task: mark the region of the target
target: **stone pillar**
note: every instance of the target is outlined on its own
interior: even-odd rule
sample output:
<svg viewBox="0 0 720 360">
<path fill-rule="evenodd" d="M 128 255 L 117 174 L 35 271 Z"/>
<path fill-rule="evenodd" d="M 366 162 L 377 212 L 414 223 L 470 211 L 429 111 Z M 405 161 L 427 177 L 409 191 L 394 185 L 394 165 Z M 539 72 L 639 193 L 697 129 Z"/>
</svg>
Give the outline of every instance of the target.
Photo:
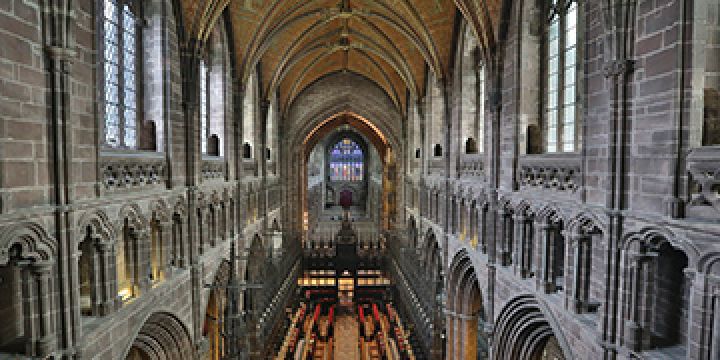
<svg viewBox="0 0 720 360">
<path fill-rule="evenodd" d="M 497 237 L 500 243 L 496 245 L 496 260 L 500 265 L 505 265 L 504 257 L 507 252 L 506 245 L 507 247 L 507 235 L 506 233 L 507 229 L 505 223 L 507 214 L 505 210 L 500 207 L 497 211 Z M 499 245 L 499 249 L 497 246 Z"/>
<path fill-rule="evenodd" d="M 116 261 L 113 249 L 113 243 L 108 241 L 96 242 L 97 256 L 99 262 L 100 276 L 95 276 L 101 281 L 97 290 L 99 293 L 98 299 L 99 303 L 99 316 L 107 315 L 115 309 L 117 294 L 115 267 Z"/>
<path fill-rule="evenodd" d="M 515 231 L 512 220 L 512 213 L 505 212 L 504 215 L 499 218 L 501 225 L 502 231 L 501 244 L 502 248 L 499 260 L 502 266 L 507 266 L 511 265 L 513 260 L 514 232 Z"/>
<path fill-rule="evenodd" d="M 716 336 L 720 333 L 720 291 L 716 291 L 716 293 L 710 295 L 710 314 L 712 314 L 712 322 L 710 325 L 711 329 L 711 334 L 716 334 L 710 340 L 710 359 L 720 359 L 720 337 Z"/>
<path fill-rule="evenodd" d="M 516 214 L 514 216 L 513 230 L 514 236 L 514 248 L 512 261 L 514 273 L 524 278 L 525 276 L 523 275 L 525 266 L 524 260 L 525 256 L 525 241 L 526 243 L 525 225 L 526 219 L 524 215 Z"/>
<path fill-rule="evenodd" d="M 147 229 L 143 229 L 139 230 L 134 230 L 133 233 L 135 237 L 134 242 L 135 249 L 133 261 L 136 274 L 137 283 L 135 285 L 140 288 L 140 293 L 143 293 L 149 289 L 151 285 L 151 276 L 152 272 L 151 259 L 151 239 L 149 238 L 150 234 Z"/>
<path fill-rule="evenodd" d="M 634 351 L 641 351 L 648 348 L 651 341 L 649 332 L 647 328 L 647 312 L 651 310 L 652 299 L 649 298 L 654 285 L 651 281 L 649 276 L 652 272 L 651 260 L 655 253 L 636 254 L 629 254 L 629 260 L 631 264 L 628 270 L 630 285 L 628 315 L 624 325 L 625 329 L 625 343 L 627 347 Z"/>
<path fill-rule="evenodd" d="M 487 235 L 486 210 L 484 206 L 483 206 L 478 209 L 478 238 L 482 253 L 487 253 L 487 249 L 488 239 Z"/>
<path fill-rule="evenodd" d="M 539 225 L 540 246 L 538 266 L 539 271 L 537 281 L 537 285 L 540 290 L 546 293 L 553 291 L 552 271 L 553 257 L 553 245 L 554 227 L 546 220 Z"/>
<path fill-rule="evenodd" d="M 466 344 L 465 343 L 466 338 L 465 327 L 465 319 L 459 314 L 455 313 L 453 314 L 454 322 L 454 330 L 455 334 L 454 339 L 454 359 L 458 359 L 460 360 L 464 359 L 465 349 Z"/>
<path fill-rule="evenodd" d="M 172 221 L 167 221 L 160 224 L 161 242 L 162 246 L 161 253 L 161 258 L 162 262 L 161 269 L 163 277 L 167 277 L 171 273 L 174 260 L 175 260 L 172 255 L 173 251 L 172 232 Z M 175 248 L 175 253 L 177 250 Z"/>
<path fill-rule="evenodd" d="M 207 240 L 207 233 L 206 229 L 207 225 L 205 220 L 206 216 L 206 211 L 202 207 L 198 207 L 196 211 L 196 226 L 194 239 L 198 239 L 196 243 L 192 245 L 197 251 L 197 256 L 201 256 L 205 251 Z"/>
<path fill-rule="evenodd" d="M 591 265 L 591 236 L 586 234 L 576 234 L 570 235 L 572 247 L 574 254 L 574 260 L 572 285 L 572 289 L 566 292 L 572 296 L 571 302 L 573 310 L 577 313 L 587 312 L 589 309 L 589 293 Z"/>
<path fill-rule="evenodd" d="M 39 320 L 39 329 L 37 341 L 38 355 L 42 356 L 46 356 L 55 348 L 54 325 L 52 319 L 53 316 L 51 303 L 52 303 L 53 290 L 51 285 L 50 274 L 53 267 L 51 263 L 47 262 L 35 262 L 31 267 L 32 272 L 38 287 L 37 292 L 37 305 Z"/>
<path fill-rule="evenodd" d="M 53 267 L 52 263 L 45 261 L 20 261 L 18 264 L 21 276 L 22 286 L 23 327 L 24 329 L 25 353 L 30 356 L 44 358 L 52 352 L 55 346 L 55 327 L 52 320 L 53 313 L 51 304 L 53 296 L 50 274 Z"/>
<path fill-rule="evenodd" d="M 454 313 L 450 311 L 446 311 L 446 323 L 447 333 L 446 337 L 447 341 L 446 358 L 450 360 L 454 359 L 456 344 L 456 338 L 457 334 L 455 326 L 455 322 Z"/>
<path fill-rule="evenodd" d="M 188 233 L 188 227 L 186 221 L 179 221 L 175 226 L 175 233 L 172 234 L 175 238 L 175 245 L 177 249 L 175 264 L 178 268 L 184 268 L 188 265 L 190 257 L 189 255 L 190 253 L 191 241 L 190 243 L 191 238 Z"/>
<path fill-rule="evenodd" d="M 476 358 L 477 354 L 477 339 L 478 335 L 477 322 L 477 316 L 469 315 L 460 315 L 463 332 L 463 342 L 462 351 L 460 359 L 472 359 Z"/>
</svg>

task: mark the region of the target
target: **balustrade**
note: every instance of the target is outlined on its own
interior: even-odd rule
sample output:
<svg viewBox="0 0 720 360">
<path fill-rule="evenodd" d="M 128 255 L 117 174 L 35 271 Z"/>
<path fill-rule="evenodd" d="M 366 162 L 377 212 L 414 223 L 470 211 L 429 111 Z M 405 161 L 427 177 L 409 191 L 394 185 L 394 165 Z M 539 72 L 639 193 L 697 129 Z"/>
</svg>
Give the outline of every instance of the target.
<svg viewBox="0 0 720 360">
<path fill-rule="evenodd" d="M 546 189 L 573 194 L 579 189 L 581 176 L 581 158 L 575 154 L 544 154 L 542 155 L 528 155 L 520 157 L 518 181 L 521 189 Z"/>
<path fill-rule="evenodd" d="M 162 154 L 145 152 L 137 153 L 113 152 L 102 153 L 100 157 L 101 180 L 103 190 L 107 192 L 113 192 L 126 190 L 139 189 L 145 190 L 154 186 L 160 187 L 162 183 L 166 180 L 166 161 Z"/>
</svg>

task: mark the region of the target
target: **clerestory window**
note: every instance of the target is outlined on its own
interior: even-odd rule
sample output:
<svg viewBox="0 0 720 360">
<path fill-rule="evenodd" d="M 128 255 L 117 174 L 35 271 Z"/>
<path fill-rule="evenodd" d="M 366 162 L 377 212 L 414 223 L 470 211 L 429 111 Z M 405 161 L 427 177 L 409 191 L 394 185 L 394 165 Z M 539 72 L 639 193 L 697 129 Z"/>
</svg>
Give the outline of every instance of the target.
<svg viewBox="0 0 720 360">
<path fill-rule="evenodd" d="M 102 59 L 103 65 L 104 107 L 104 141 L 107 146 L 118 148 L 137 148 L 138 110 L 138 81 L 137 76 L 139 61 L 139 24 L 137 10 L 132 2 L 123 0 L 103 0 L 103 26 L 102 39 L 103 55 Z"/>
<path fill-rule="evenodd" d="M 545 77 L 546 93 L 544 111 L 546 138 L 546 152 L 575 152 L 577 145 L 577 108 L 576 104 L 577 90 L 576 74 L 577 68 L 577 11 L 578 6 L 576 0 L 553 0 L 549 3 L 545 37 Z"/>
</svg>

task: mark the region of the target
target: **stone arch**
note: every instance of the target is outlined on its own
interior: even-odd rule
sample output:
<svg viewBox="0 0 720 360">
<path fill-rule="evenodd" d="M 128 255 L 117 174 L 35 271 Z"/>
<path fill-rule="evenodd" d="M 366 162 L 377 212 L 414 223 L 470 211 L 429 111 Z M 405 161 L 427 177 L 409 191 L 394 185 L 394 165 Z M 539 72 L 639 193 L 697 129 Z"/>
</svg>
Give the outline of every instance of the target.
<svg viewBox="0 0 720 360">
<path fill-rule="evenodd" d="M 673 348 L 672 353 L 684 351 L 688 345 L 690 302 L 692 280 L 686 271 L 692 263 L 692 254 L 673 238 L 667 238 L 669 232 L 654 228 L 648 228 L 636 233 L 629 234 L 623 246 L 622 255 L 621 285 L 624 290 L 622 318 L 622 336 L 625 346 L 637 352 L 652 350 L 663 352 Z"/>
<path fill-rule="evenodd" d="M 593 213 L 583 212 L 576 215 L 567 222 L 565 229 L 569 242 L 569 250 L 567 254 L 567 262 L 575 269 L 566 283 L 569 291 L 567 295 L 572 308 L 577 313 L 596 313 L 604 300 L 604 289 L 596 284 L 603 284 L 604 260 L 605 254 L 603 250 L 605 227 Z"/>
<path fill-rule="evenodd" d="M 77 222 L 77 228 L 80 230 L 90 227 L 94 235 L 110 242 L 114 242 L 116 238 L 116 233 L 111 221 L 106 213 L 101 210 L 91 210 L 93 211 L 88 211 L 82 214 Z"/>
<path fill-rule="evenodd" d="M 10 259 L 10 252 L 11 248 L 19 247 L 20 251 L 18 255 L 26 259 L 30 259 L 34 261 L 54 261 L 54 256 L 57 246 L 54 239 L 49 236 L 43 226 L 39 224 L 31 222 L 24 222 L 9 226 L 0 231 L 0 265 L 7 265 Z"/>
<path fill-rule="evenodd" d="M 80 314 L 86 316 L 93 316 L 106 315 L 113 309 L 115 293 L 114 288 L 114 263 L 112 255 L 112 247 L 116 240 L 116 233 L 106 214 L 101 210 L 96 210 L 83 213 L 78 222 L 75 250 L 77 251 L 77 284 L 79 291 Z"/>
<path fill-rule="evenodd" d="M 148 224 L 147 220 L 138 204 L 132 203 L 134 204 L 126 204 L 121 207 L 118 213 L 118 219 L 128 219 L 131 225 L 138 229 L 146 229 Z M 122 224 L 119 225 L 122 227 Z"/>
<path fill-rule="evenodd" d="M 568 286 L 567 277 L 567 260 L 566 251 L 568 247 L 568 235 L 565 230 L 566 222 L 560 210 L 553 204 L 547 204 L 539 208 L 535 215 L 535 219 L 539 229 L 535 230 L 540 232 L 539 237 L 540 240 L 538 246 L 542 255 L 540 259 L 538 279 L 538 283 L 545 293 L 552 293 L 566 290 Z"/>
<path fill-rule="evenodd" d="M 474 358 L 483 359 L 487 358 L 489 350 L 488 345 L 487 314 L 484 306 L 485 300 L 474 265 L 467 251 L 463 248 L 454 257 L 449 267 L 447 281 L 448 314 L 447 321 L 448 354 L 450 358 L 457 358 L 461 359 Z"/>
<path fill-rule="evenodd" d="M 420 252 L 420 260 L 425 269 L 425 277 L 431 284 L 431 288 L 438 288 L 437 284 L 441 284 L 444 276 L 442 269 L 443 267 L 443 261 L 442 250 L 436 234 L 432 229 L 428 229 L 425 237 L 423 246 Z"/>
<path fill-rule="evenodd" d="M 467 22 L 463 21 L 461 25 L 460 34 L 456 47 L 456 79 L 458 79 L 458 88 L 460 96 L 460 114 L 458 118 L 459 122 L 458 126 L 461 144 L 464 145 L 462 153 L 467 154 L 476 154 L 483 144 L 483 121 L 484 74 L 478 40 Z"/>
<path fill-rule="evenodd" d="M 266 250 L 262 239 L 258 233 L 253 235 L 252 240 L 248 249 L 248 260 L 246 264 L 244 278 L 247 283 L 252 284 L 256 284 L 263 283 L 266 277 L 266 273 L 271 270 L 265 265 L 268 265 L 266 260 L 267 256 Z M 247 311 L 253 311 L 259 304 L 260 296 L 254 296 L 259 290 L 246 292 L 243 299 L 244 304 L 243 309 Z"/>
<path fill-rule="evenodd" d="M 32 222 L 22 222 L 0 229 L 0 276 L 3 280 L 3 296 L 0 296 L 0 310 L 3 314 L 3 322 L 0 326 L 0 352 L 25 356 L 45 358 L 55 348 L 55 311 L 52 291 L 55 277 L 51 274 L 55 269 L 55 256 L 57 249 L 55 241 L 49 237 L 43 226 Z"/>
<path fill-rule="evenodd" d="M 228 284 L 231 267 L 228 260 L 223 260 L 215 270 L 214 280 L 205 302 L 203 322 L 202 326 L 201 333 L 208 341 L 208 353 L 204 354 L 206 359 L 217 360 L 222 359 L 224 346 L 224 341 L 222 337 L 225 311 L 227 300 L 226 292 L 223 286 Z"/>
<path fill-rule="evenodd" d="M 509 301 L 503 308 L 496 319 L 493 334 L 493 350 L 492 359 L 502 360 L 509 359 L 541 359 L 544 352 L 552 354 L 547 358 L 566 359 L 574 359 L 573 355 L 562 333 L 554 329 L 559 329 L 554 318 L 545 310 L 543 305 L 532 295 L 521 295 Z"/>
<path fill-rule="evenodd" d="M 138 332 L 135 338 L 129 346 L 125 354 L 124 358 L 128 360 L 162 360 L 166 359 L 187 360 L 191 360 L 195 358 L 192 341 L 187 329 L 183 323 L 172 314 L 164 312 L 158 312 L 152 314 L 147 318 Z"/>
<path fill-rule="evenodd" d="M 149 265 L 149 258 L 142 256 L 149 247 L 148 241 L 148 235 L 149 223 L 143 214 L 137 204 L 125 204 L 119 211 L 117 230 L 117 241 L 114 247 L 117 289 L 118 295 L 123 299 L 127 299 L 138 296 L 144 283 L 144 279 Z"/>
<path fill-rule="evenodd" d="M 155 217 L 159 221 L 165 222 L 169 221 L 170 217 L 171 210 L 167 203 L 164 199 L 155 199 L 150 202 L 148 209 L 148 213 Z"/>
</svg>

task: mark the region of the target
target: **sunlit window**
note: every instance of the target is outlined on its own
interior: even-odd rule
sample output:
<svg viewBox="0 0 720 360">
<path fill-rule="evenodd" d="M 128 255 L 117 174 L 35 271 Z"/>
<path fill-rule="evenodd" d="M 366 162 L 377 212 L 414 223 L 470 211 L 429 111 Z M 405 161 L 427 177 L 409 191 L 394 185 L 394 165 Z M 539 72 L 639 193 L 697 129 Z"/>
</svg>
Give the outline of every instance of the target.
<svg viewBox="0 0 720 360">
<path fill-rule="evenodd" d="M 136 75 L 137 69 L 138 33 L 136 15 L 129 5 L 115 0 L 105 0 L 103 11 L 103 37 L 104 93 L 105 143 L 110 147 L 137 148 L 137 84 Z"/>
<path fill-rule="evenodd" d="M 364 173 L 364 157 L 362 149 L 352 140 L 345 138 L 333 146 L 330 152 L 330 179 L 334 181 L 362 181 Z"/>
<path fill-rule="evenodd" d="M 200 117 L 201 139 L 201 150 L 205 155 L 208 151 L 208 136 L 210 124 L 210 121 L 208 109 L 207 73 L 207 68 L 205 62 L 201 60 L 199 71 L 199 98 Z"/>
<path fill-rule="evenodd" d="M 545 114 L 547 141 L 546 146 L 546 152 L 572 152 L 576 150 L 576 79 L 577 53 L 576 49 L 577 31 L 577 1 L 559 0 L 553 0 L 550 5 L 546 35 L 546 60 L 545 64 L 546 76 L 546 85 Z"/>
</svg>

